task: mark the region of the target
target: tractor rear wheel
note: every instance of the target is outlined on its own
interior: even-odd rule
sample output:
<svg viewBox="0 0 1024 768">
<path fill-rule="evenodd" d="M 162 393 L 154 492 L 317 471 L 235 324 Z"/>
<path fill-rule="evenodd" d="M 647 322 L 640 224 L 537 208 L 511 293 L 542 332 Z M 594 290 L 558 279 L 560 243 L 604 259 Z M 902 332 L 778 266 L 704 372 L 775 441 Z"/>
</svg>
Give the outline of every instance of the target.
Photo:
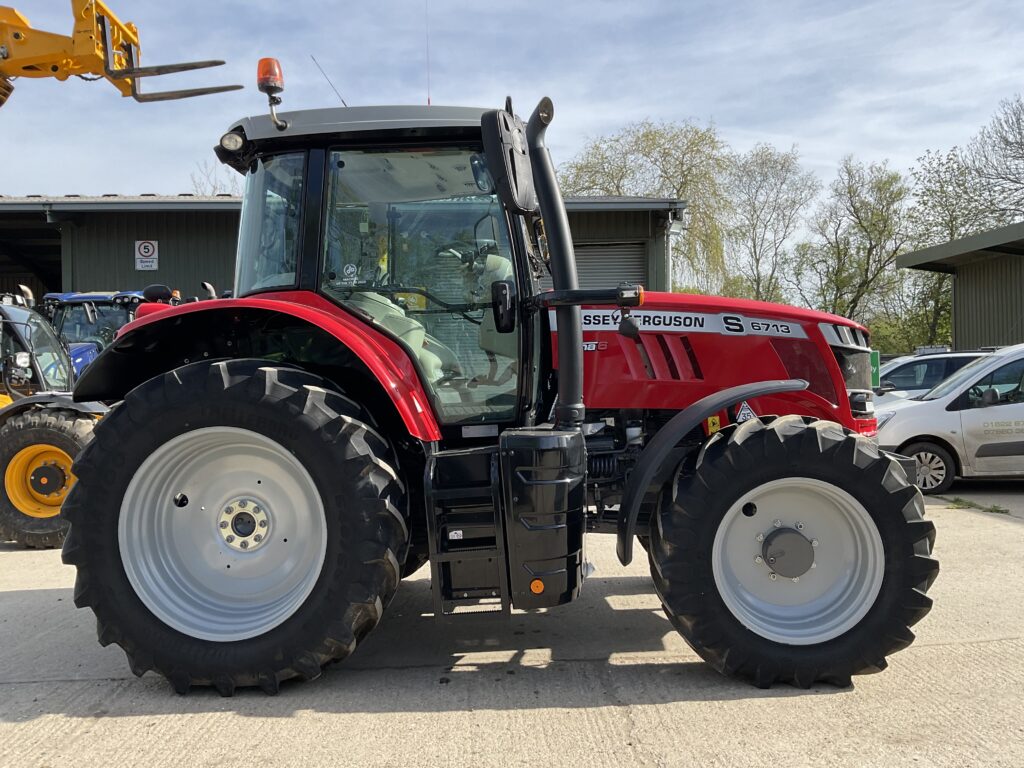
<svg viewBox="0 0 1024 768">
<path fill-rule="evenodd" d="M 12 417 L 4 423 L 0 430 L 0 541 L 13 541 L 29 548 L 52 548 L 62 545 L 68 524 L 60 515 L 62 504 L 75 482 L 72 467 L 73 460 L 91 439 L 95 419 L 72 410 L 35 408 Z"/>
<path fill-rule="evenodd" d="M 716 434 L 704 447 L 693 475 L 679 478 L 651 529 L 650 561 L 655 584 L 669 618 L 693 649 L 720 672 L 748 679 L 761 688 L 783 681 L 804 688 L 818 681 L 847 686 L 852 676 L 885 669 L 887 656 L 908 646 L 915 637 L 909 628 L 930 611 L 931 601 L 925 594 L 938 573 L 938 563 L 930 557 L 934 538 L 934 524 L 923 519 L 923 499 L 897 462 L 879 453 L 875 444 L 830 422 L 787 416 L 766 423 L 755 419 Z"/>
<path fill-rule="evenodd" d="M 359 406 L 329 388 L 327 381 L 301 370 L 273 367 L 262 360 L 195 363 L 149 381 L 131 392 L 98 426 L 95 441 L 74 466 L 80 479 L 64 508 L 71 527 L 63 552 L 64 561 L 78 567 L 75 605 L 91 607 L 97 616 L 100 643 L 119 643 L 137 676 L 152 668 L 165 676 L 180 694 L 194 685 L 212 685 L 224 696 L 241 686 L 256 686 L 275 694 L 281 681 L 294 677 L 317 678 L 325 664 L 347 657 L 379 620 L 397 587 L 408 546 L 403 489 L 394 470 L 388 442 L 368 424 Z"/>
</svg>

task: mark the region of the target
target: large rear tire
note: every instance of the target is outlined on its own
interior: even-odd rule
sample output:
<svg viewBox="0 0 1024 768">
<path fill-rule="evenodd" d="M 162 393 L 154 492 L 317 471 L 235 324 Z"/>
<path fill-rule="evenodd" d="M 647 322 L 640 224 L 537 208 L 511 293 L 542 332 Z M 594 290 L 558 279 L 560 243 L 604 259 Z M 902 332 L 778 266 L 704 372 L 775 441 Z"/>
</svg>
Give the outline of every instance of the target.
<svg viewBox="0 0 1024 768">
<path fill-rule="evenodd" d="M 91 440 L 95 421 L 92 417 L 70 410 L 37 407 L 11 417 L 0 429 L 0 541 L 13 541 L 29 548 L 52 548 L 62 545 L 68 525 L 60 514 L 62 504 L 75 482 L 72 467 L 73 460 Z"/>
<path fill-rule="evenodd" d="M 257 686 L 272 694 L 288 678 L 316 679 L 326 663 L 347 657 L 378 621 L 395 593 L 408 546 L 403 489 L 393 468 L 388 442 L 366 423 L 362 409 L 310 373 L 251 360 L 191 364 L 154 379 L 133 390 L 98 426 L 95 441 L 74 466 L 80 479 L 63 510 L 71 525 L 62 558 L 78 568 L 74 602 L 96 612 L 100 644 L 118 643 L 125 651 L 135 675 L 156 669 L 182 694 L 194 685 L 212 685 L 224 696 L 241 686 Z"/>
<path fill-rule="evenodd" d="M 718 671 L 749 680 L 763 688 L 782 681 L 805 688 L 819 681 L 849 686 L 851 676 L 885 669 L 887 656 L 908 646 L 915 637 L 909 628 L 929 612 L 932 603 L 926 594 L 939 569 L 931 555 L 935 527 L 923 518 L 923 498 L 900 467 L 866 439 L 829 422 L 786 416 L 767 423 L 754 419 L 716 434 L 703 449 L 693 475 L 679 477 L 651 528 L 650 563 L 655 584 L 669 618 L 691 647 Z"/>
</svg>

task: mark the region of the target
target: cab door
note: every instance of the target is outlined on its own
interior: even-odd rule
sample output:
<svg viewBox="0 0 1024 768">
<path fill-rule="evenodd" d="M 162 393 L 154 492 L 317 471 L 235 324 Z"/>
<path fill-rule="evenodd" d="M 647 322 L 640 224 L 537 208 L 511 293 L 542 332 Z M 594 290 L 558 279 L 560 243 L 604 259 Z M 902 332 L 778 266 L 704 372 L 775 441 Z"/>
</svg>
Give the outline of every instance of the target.
<svg viewBox="0 0 1024 768">
<path fill-rule="evenodd" d="M 974 383 L 961 398 L 961 424 L 967 459 L 976 474 L 1024 474 L 1024 358 L 1002 366 Z"/>
</svg>

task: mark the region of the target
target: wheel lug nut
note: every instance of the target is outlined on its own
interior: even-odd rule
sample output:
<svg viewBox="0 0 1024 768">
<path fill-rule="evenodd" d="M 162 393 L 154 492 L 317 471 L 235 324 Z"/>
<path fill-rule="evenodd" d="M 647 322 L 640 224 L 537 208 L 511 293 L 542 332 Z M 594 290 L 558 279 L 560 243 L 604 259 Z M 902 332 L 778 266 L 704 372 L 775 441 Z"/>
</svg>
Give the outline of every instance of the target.
<svg viewBox="0 0 1024 768">
<path fill-rule="evenodd" d="M 812 547 L 818 547 L 819 543 L 817 539 L 813 539 L 811 542 Z"/>
<path fill-rule="evenodd" d="M 244 541 L 241 541 L 239 546 L 243 549 L 247 549 L 248 547 L 248 541 L 242 540 Z"/>
<path fill-rule="evenodd" d="M 236 538 L 232 535 L 228 535 L 225 540 L 229 544 L 234 542 Z"/>
<path fill-rule="evenodd" d="M 781 527 L 782 523 L 781 520 L 777 519 L 773 521 L 773 523 L 774 527 L 779 528 L 777 527 Z"/>
<path fill-rule="evenodd" d="M 220 529 L 224 529 L 228 528 L 228 522 L 226 521 L 221 521 L 219 525 Z"/>
<path fill-rule="evenodd" d="M 261 534 L 256 534 L 253 538 L 256 543 L 260 542 L 263 538 Z"/>
<path fill-rule="evenodd" d="M 755 563 L 759 564 L 763 562 L 762 556 L 758 555 L 754 558 Z"/>
<path fill-rule="evenodd" d="M 247 507 L 248 503 L 245 499 L 238 501 L 238 505 L 243 508 Z"/>
<path fill-rule="evenodd" d="M 231 506 L 229 506 L 225 508 L 224 513 L 229 515 L 233 513 L 235 509 Z"/>
<path fill-rule="evenodd" d="M 266 528 L 267 526 L 267 521 L 265 520 L 260 520 L 259 523 L 259 527 L 262 528 Z"/>
<path fill-rule="evenodd" d="M 769 578 L 774 581 L 775 580 L 777 579 L 777 574 L 773 572 L 769 574 Z"/>
<path fill-rule="evenodd" d="M 764 535 L 760 533 L 758 533 L 756 537 L 756 541 L 760 542 L 764 540 Z"/>
<path fill-rule="evenodd" d="M 804 528 L 804 524 L 801 522 L 797 522 L 796 524 L 796 528 L 799 530 L 803 530 Z"/>
<path fill-rule="evenodd" d="M 253 510 L 253 514 L 258 515 L 262 514 L 262 509 L 258 506 L 254 506 Z"/>
<path fill-rule="evenodd" d="M 793 577 L 792 580 L 794 583 L 798 583 L 800 579 L 800 577 Z"/>
</svg>

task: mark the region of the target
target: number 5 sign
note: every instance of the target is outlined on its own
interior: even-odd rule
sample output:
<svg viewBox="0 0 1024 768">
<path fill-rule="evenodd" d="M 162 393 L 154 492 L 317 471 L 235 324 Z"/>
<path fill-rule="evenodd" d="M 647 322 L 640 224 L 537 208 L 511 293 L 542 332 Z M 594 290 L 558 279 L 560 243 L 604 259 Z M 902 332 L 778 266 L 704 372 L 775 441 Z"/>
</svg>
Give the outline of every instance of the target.
<svg viewBox="0 0 1024 768">
<path fill-rule="evenodd" d="M 143 240 L 139 241 L 135 241 L 135 267 L 136 271 L 154 271 L 158 270 L 158 242 L 154 240 Z"/>
</svg>

